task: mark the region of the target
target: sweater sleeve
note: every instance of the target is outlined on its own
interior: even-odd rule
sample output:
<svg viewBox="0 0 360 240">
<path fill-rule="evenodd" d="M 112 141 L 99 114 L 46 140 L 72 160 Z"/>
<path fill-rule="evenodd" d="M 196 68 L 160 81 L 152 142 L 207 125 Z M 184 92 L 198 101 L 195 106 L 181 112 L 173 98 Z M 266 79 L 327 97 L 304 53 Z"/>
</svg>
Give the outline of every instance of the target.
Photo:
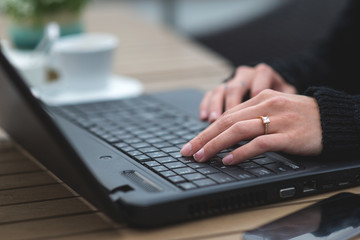
<svg viewBox="0 0 360 240">
<path fill-rule="evenodd" d="M 355 94 L 360 93 L 360 88 L 354 88 L 355 81 L 359 82 L 360 78 L 358 73 L 360 50 L 360 1 L 356 0 L 351 0 L 349 5 L 341 15 L 332 29 L 325 38 L 308 51 L 300 55 L 294 56 L 287 59 L 281 59 L 267 63 L 283 76 L 285 80 L 295 86 L 299 93 L 303 93 L 309 86 L 325 86 Z"/>
<path fill-rule="evenodd" d="M 344 153 L 352 154 L 353 152 L 360 153 L 360 95 L 351 95 L 341 91 L 339 91 L 324 87 L 311 87 L 306 90 L 305 94 L 309 96 L 314 97 L 317 101 L 319 106 L 322 129 L 323 154 Z"/>
</svg>

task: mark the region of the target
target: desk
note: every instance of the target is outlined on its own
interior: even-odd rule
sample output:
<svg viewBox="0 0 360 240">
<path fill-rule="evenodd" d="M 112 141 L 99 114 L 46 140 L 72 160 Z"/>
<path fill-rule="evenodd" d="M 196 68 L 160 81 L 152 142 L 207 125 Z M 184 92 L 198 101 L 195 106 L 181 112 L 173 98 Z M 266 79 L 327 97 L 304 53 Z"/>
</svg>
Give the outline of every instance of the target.
<svg viewBox="0 0 360 240">
<path fill-rule="evenodd" d="M 333 194 L 326 194 L 250 209 L 235 213 L 189 222 L 152 230 L 140 230 L 132 229 L 122 224 L 112 222 L 103 214 L 70 189 L 29 155 L 23 152 L 0 131 L 0 239 L 46 239 L 50 238 L 79 240 L 84 239 L 134 239 L 138 240 L 181 239 L 206 239 L 239 240 L 244 231 L 260 225 L 301 208 Z M 123 4 L 115 1 L 111 3 L 90 6 L 85 16 L 88 31 L 101 31 L 110 32 L 118 36 L 120 40 L 120 46 L 117 52 L 114 72 L 140 79 L 143 83 L 146 92 L 182 87 L 193 87 L 205 90 L 213 88 L 222 79 L 230 73 L 231 67 L 225 60 L 208 50 L 162 27 L 145 22 Z M 353 192 L 360 193 L 360 187 L 349 189 Z M 4 29 L 0 20 L 0 33 Z"/>
</svg>

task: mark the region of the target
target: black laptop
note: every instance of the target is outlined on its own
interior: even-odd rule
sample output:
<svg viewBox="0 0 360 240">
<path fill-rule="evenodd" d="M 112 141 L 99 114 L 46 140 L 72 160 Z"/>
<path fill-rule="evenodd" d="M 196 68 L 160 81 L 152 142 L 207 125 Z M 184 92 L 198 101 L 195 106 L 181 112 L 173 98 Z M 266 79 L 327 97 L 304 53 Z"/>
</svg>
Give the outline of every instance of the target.
<svg viewBox="0 0 360 240">
<path fill-rule="evenodd" d="M 342 158 L 337 160 L 290 157 L 276 153 L 265 153 L 234 166 L 224 166 L 220 161 L 228 152 L 246 142 L 242 142 L 219 153 L 206 163 L 197 163 L 192 158 L 180 156 L 179 149 L 208 125 L 198 120 L 197 109 L 202 96 L 201 92 L 194 90 L 182 90 L 145 95 L 126 99 L 69 104 L 61 106 L 48 106 L 34 96 L 27 85 L 0 51 L 0 125 L 16 143 L 31 154 L 56 175 L 76 191 L 115 220 L 139 227 L 151 227 L 232 212 L 240 209 L 297 198 L 358 185 L 360 181 L 360 161 Z"/>
</svg>

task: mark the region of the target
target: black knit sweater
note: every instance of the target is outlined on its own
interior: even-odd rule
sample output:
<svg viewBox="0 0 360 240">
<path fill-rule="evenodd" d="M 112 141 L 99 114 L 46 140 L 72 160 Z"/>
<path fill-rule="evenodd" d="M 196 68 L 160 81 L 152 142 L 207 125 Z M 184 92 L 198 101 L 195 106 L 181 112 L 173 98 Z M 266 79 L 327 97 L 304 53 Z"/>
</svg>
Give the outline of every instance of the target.
<svg viewBox="0 0 360 240">
<path fill-rule="evenodd" d="M 285 59 L 269 63 L 272 67 L 284 77 L 284 79 L 296 87 L 299 93 L 314 97 L 318 103 L 320 111 L 323 138 L 323 154 L 349 153 L 353 154 L 360 153 L 360 58 L 360 0 L 350 0 L 349 6 L 341 16 L 336 25 L 324 40 L 320 42 L 316 48 L 312 49 L 300 56 L 296 56 L 290 59 Z"/>
</svg>

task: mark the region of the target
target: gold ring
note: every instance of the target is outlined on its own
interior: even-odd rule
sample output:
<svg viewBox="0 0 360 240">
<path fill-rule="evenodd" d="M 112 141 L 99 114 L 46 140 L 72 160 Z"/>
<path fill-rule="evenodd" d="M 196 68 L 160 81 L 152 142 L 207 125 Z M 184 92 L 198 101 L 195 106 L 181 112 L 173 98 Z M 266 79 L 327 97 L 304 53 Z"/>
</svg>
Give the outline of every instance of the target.
<svg viewBox="0 0 360 240">
<path fill-rule="evenodd" d="M 265 135 L 268 134 L 268 126 L 270 122 L 270 120 L 268 116 L 260 116 L 257 118 L 261 119 L 264 126 Z"/>
</svg>

